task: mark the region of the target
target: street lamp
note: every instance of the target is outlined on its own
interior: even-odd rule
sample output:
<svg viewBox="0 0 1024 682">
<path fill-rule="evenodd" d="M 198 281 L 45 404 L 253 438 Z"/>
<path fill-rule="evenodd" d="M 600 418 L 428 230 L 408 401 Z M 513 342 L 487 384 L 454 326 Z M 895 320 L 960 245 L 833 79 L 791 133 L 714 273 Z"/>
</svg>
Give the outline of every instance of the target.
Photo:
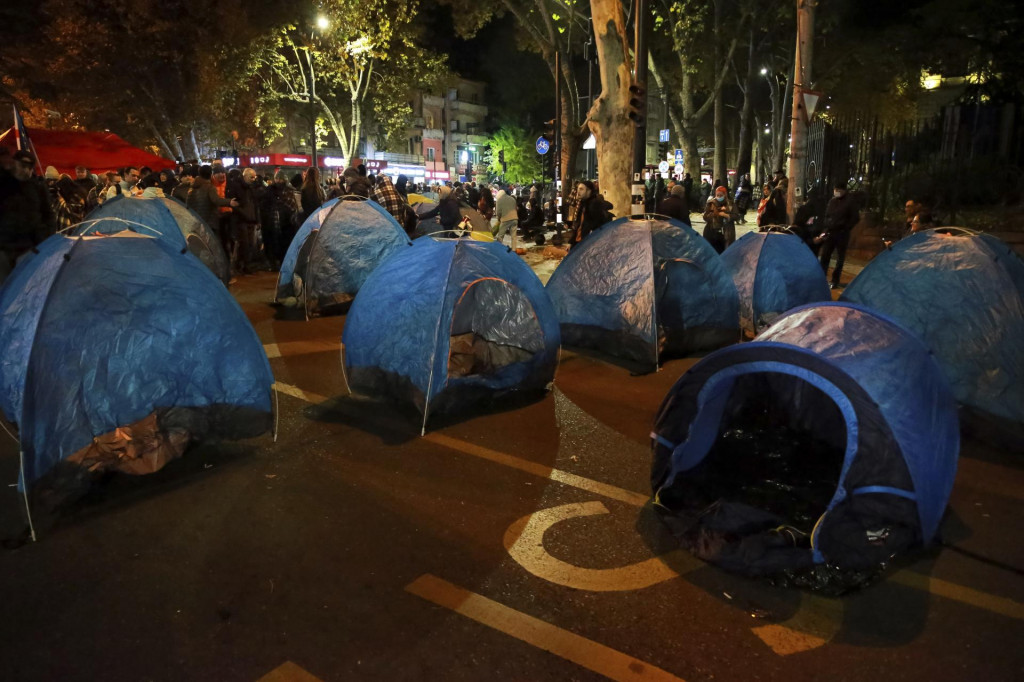
<svg viewBox="0 0 1024 682">
<path fill-rule="evenodd" d="M 323 31 L 328 29 L 330 24 L 329 20 L 326 16 L 320 15 L 317 19 L 317 28 Z"/>
</svg>

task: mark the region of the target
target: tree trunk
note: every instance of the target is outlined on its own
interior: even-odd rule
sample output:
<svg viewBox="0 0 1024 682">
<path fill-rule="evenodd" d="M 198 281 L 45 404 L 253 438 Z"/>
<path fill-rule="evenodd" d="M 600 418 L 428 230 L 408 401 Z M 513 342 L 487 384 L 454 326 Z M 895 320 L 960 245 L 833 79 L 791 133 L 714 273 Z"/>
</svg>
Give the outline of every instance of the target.
<svg viewBox="0 0 1024 682">
<path fill-rule="evenodd" d="M 714 99 L 714 118 L 713 122 L 714 134 L 714 156 L 713 177 L 716 182 L 720 180 L 728 184 L 727 165 L 727 151 L 724 112 L 723 89 L 720 83 L 713 93 Z M 717 0 L 714 4 L 714 51 L 715 72 L 723 70 L 721 38 L 722 0 Z"/>
<path fill-rule="evenodd" d="M 592 19 L 600 70 L 601 92 L 591 107 L 588 118 L 589 127 L 595 137 L 601 191 L 618 216 L 630 216 L 631 194 L 632 146 L 636 128 L 627 117 L 631 68 L 623 10 L 620 0 L 591 0 Z"/>
<path fill-rule="evenodd" d="M 743 175 L 750 172 L 752 160 L 752 154 L 753 136 L 752 132 L 753 114 L 753 95 L 756 81 L 757 69 L 755 58 L 754 31 L 752 27 L 749 33 L 747 71 L 743 91 L 743 102 L 740 114 L 740 121 L 739 136 L 737 149 L 736 180 L 738 185 Z"/>
<path fill-rule="evenodd" d="M 790 119 L 790 115 L 792 100 L 793 72 L 791 67 L 786 85 L 781 96 L 782 101 L 778 111 L 778 119 L 773 121 L 774 151 L 772 172 L 785 168 L 786 150 L 788 145 L 787 140 L 789 129 L 787 125 Z"/>
<path fill-rule="evenodd" d="M 168 158 L 175 159 L 175 154 L 168 144 L 165 139 L 160 133 L 154 124 L 150 123 L 149 126 L 155 138 L 159 144 L 167 154 Z"/>
<path fill-rule="evenodd" d="M 194 126 L 190 128 L 190 136 L 195 157 L 197 164 L 202 157 L 195 133 Z"/>
</svg>

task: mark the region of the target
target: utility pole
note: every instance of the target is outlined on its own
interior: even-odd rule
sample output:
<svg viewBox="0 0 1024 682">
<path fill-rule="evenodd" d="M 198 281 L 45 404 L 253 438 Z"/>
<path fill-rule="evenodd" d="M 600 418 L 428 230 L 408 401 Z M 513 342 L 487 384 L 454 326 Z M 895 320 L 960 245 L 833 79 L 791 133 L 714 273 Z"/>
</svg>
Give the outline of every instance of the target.
<svg viewBox="0 0 1024 682">
<path fill-rule="evenodd" d="M 642 214 L 644 210 L 643 187 L 643 173 L 646 165 L 647 91 L 648 62 L 647 51 L 647 0 L 636 0 L 634 23 L 635 32 L 634 45 L 634 66 L 633 83 L 630 88 L 632 94 L 631 103 L 635 132 L 633 143 L 633 179 L 631 192 L 632 198 L 632 215 Z M 634 101 L 638 98 L 639 102 Z"/>
<path fill-rule="evenodd" d="M 807 150 L 807 140 L 808 118 L 803 96 L 805 90 L 810 90 L 813 43 L 814 11 L 817 0 L 797 0 L 797 39 L 795 51 L 793 95 L 789 171 L 789 181 L 787 203 L 790 222 L 794 219 L 797 207 L 797 201 L 803 201 Z"/>
<path fill-rule="evenodd" d="M 553 200 L 557 225 L 560 210 L 559 201 L 559 182 L 561 178 L 561 138 L 562 116 L 561 87 L 561 63 L 560 52 L 556 49 L 555 56 L 555 117 L 553 135 L 553 183 L 554 187 Z"/>
</svg>

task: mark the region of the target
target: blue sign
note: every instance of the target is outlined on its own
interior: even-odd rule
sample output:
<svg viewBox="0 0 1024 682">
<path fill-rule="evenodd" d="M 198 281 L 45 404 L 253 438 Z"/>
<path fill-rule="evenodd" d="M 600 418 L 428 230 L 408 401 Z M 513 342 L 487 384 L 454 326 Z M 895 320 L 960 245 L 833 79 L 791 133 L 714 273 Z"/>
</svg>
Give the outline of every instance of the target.
<svg viewBox="0 0 1024 682">
<path fill-rule="evenodd" d="M 683 150 L 679 149 L 675 149 L 675 164 L 679 165 L 683 164 Z"/>
<path fill-rule="evenodd" d="M 669 129 L 662 129 L 659 133 L 659 142 L 669 142 L 669 137 L 670 133 Z"/>
<path fill-rule="evenodd" d="M 538 154 L 544 155 L 549 151 L 550 147 L 550 142 L 544 137 L 542 136 L 537 139 L 536 144 L 536 150 Z"/>
</svg>

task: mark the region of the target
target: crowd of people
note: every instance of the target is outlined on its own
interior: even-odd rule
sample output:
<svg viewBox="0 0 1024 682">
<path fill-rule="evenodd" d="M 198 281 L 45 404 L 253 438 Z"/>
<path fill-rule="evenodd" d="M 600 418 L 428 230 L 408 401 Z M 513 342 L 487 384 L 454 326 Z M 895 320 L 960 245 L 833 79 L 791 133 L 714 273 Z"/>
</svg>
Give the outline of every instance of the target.
<svg viewBox="0 0 1024 682">
<path fill-rule="evenodd" d="M 496 241 L 515 240 L 518 234 L 534 239 L 556 226 L 559 209 L 566 238 L 560 228 L 556 243 L 567 241 L 570 249 L 613 217 L 610 205 L 600 193 L 597 183 L 587 180 L 573 183 L 560 209 L 554 193 L 537 185 L 475 184 L 467 181 L 417 185 L 404 175 L 370 174 L 360 158 L 354 158 L 338 178 L 323 179 L 317 167 L 288 174 L 284 170 L 263 174 L 252 168 L 226 168 L 221 164 L 182 163 L 175 169 L 123 168 L 97 176 L 78 165 L 73 178 L 48 166 L 38 178 L 36 160 L 29 152 L 0 149 L 0 282 L 10 272 L 19 257 L 49 236 L 83 220 L 90 210 L 117 196 L 172 197 L 192 209 L 219 235 L 234 274 L 244 276 L 260 266 L 278 269 L 297 230 L 311 213 L 329 199 L 377 201 L 412 236 L 420 221 L 436 219 L 444 233 L 465 234 L 472 230 L 463 208 L 476 209 L 487 222 Z M 859 218 L 857 202 L 841 181 L 833 189 L 833 196 L 826 202 L 819 190 L 812 190 L 790 224 L 787 212 L 788 179 L 781 170 L 763 184 L 756 208 L 756 223 L 762 230 L 783 229 L 799 236 L 819 258 L 826 273 L 834 255 L 832 286 L 839 286 L 851 233 Z M 646 185 L 645 211 L 691 224 L 691 205 L 703 206 L 704 236 L 719 253 L 736 239 L 736 224 L 744 224 L 755 197 L 749 173 L 738 181 L 732 198 L 725 181 L 695 183 L 688 172 L 680 181 L 651 178 Z M 936 226 L 930 210 L 918 200 L 907 201 L 905 226 L 884 235 L 885 246 L 908 234 Z M 413 208 L 409 195 L 420 193 L 436 199 L 436 207 L 420 215 Z"/>
</svg>

